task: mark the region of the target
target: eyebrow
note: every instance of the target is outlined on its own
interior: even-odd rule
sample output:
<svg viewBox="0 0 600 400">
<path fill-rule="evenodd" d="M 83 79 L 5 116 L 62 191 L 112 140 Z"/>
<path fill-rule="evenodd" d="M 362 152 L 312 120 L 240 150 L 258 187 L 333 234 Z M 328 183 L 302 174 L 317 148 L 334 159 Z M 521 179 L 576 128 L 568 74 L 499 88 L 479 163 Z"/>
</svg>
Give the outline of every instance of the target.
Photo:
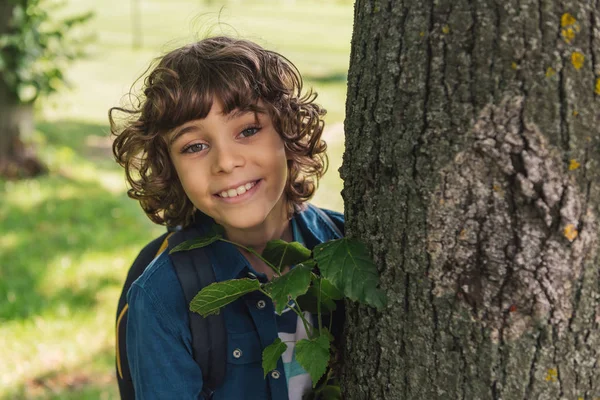
<svg viewBox="0 0 600 400">
<path fill-rule="evenodd" d="M 199 123 L 194 123 L 178 130 L 171 138 L 169 141 L 168 145 L 169 149 L 177 139 L 185 134 L 195 131 L 201 131 L 203 128 L 201 124 Z"/>
<path fill-rule="evenodd" d="M 169 149 L 177 139 L 182 136 L 188 133 L 196 131 L 203 131 L 202 123 L 193 123 L 177 131 L 168 142 Z M 242 117 L 248 114 L 254 114 L 256 120 L 258 120 L 258 114 L 262 114 L 265 112 L 261 110 L 257 111 L 248 109 L 244 110 L 237 109 L 227 114 L 227 122 L 237 118 Z"/>
</svg>

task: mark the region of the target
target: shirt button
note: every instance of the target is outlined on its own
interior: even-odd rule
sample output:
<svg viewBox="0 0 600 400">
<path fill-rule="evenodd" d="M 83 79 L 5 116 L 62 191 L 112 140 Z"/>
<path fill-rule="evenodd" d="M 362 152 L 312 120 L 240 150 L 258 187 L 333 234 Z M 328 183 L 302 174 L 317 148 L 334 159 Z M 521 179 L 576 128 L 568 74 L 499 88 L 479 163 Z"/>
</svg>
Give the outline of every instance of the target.
<svg viewBox="0 0 600 400">
<path fill-rule="evenodd" d="M 235 349 L 233 352 L 233 357 L 237 359 L 239 359 L 242 355 L 242 351 L 239 349 Z"/>
<path fill-rule="evenodd" d="M 271 374 L 272 378 L 277 379 L 279 379 L 280 375 L 280 373 L 276 370 L 272 371 Z"/>
<path fill-rule="evenodd" d="M 264 309 L 266 305 L 266 302 L 263 300 L 259 300 L 257 303 L 257 308 L 260 309 Z"/>
</svg>

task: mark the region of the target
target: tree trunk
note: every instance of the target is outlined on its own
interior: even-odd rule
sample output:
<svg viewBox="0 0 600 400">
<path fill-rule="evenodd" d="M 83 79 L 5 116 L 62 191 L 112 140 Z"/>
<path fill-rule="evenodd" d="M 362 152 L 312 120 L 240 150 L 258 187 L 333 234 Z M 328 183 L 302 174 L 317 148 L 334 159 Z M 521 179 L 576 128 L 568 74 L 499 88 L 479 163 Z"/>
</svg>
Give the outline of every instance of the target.
<svg viewBox="0 0 600 400">
<path fill-rule="evenodd" d="M 600 395 L 600 275 L 598 216 L 600 212 L 600 112 L 600 1 L 516 0 L 357 0 L 355 11 L 346 113 L 346 149 L 342 171 L 348 234 L 366 240 L 379 267 L 389 303 L 384 313 L 349 303 L 343 356 L 342 387 L 347 399 L 429 400 L 434 399 L 599 399 Z"/>
<path fill-rule="evenodd" d="M 13 93 L 5 82 L 0 70 L 0 177 L 13 178 L 31 177 L 47 172 L 46 168 L 37 158 L 31 149 L 22 142 L 33 130 L 33 104 L 20 104 L 18 97 Z M 0 4 L 0 37 L 4 33 L 8 32 L 10 19 L 12 16 L 13 2 L 5 1 Z"/>
</svg>

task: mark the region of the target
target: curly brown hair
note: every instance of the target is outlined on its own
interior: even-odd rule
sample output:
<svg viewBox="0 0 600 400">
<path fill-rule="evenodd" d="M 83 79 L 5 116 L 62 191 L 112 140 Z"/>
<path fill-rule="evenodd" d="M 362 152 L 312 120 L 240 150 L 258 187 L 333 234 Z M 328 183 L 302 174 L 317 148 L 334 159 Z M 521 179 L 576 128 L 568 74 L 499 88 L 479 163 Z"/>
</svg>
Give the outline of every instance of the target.
<svg viewBox="0 0 600 400">
<path fill-rule="evenodd" d="M 114 107 L 109 110 L 111 133 L 115 136 L 113 152 L 117 162 L 125 168 L 127 181 L 131 187 L 128 191 L 129 197 L 137 200 L 150 219 L 159 224 L 186 226 L 192 221 L 195 209 L 185 193 L 170 158 L 166 136 L 175 128 L 189 121 L 207 117 L 215 97 L 221 101 L 225 113 L 240 110 L 259 111 L 257 103 L 262 101 L 265 111 L 271 116 L 275 128 L 283 140 L 286 151 L 290 158 L 288 162 L 288 180 L 285 188 L 290 214 L 301 209 L 303 203 L 312 197 L 320 179 L 327 169 L 326 143 L 321 138 L 326 110 L 314 102 L 318 94 L 310 90 L 302 95 L 303 80 L 293 63 L 278 53 L 267 50 L 250 41 L 225 37 L 212 37 L 178 48 L 155 60 L 148 70 L 152 70 L 143 81 L 143 93 L 131 107 Z M 115 113 L 124 113 L 125 119 L 118 125 L 114 117 Z"/>
</svg>

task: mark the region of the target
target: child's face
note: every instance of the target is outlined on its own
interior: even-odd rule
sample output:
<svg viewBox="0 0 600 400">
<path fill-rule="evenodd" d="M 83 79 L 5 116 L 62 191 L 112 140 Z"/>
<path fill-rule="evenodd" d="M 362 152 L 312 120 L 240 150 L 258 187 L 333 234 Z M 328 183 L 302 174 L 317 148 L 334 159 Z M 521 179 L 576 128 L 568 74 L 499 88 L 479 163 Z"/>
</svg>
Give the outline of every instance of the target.
<svg viewBox="0 0 600 400">
<path fill-rule="evenodd" d="M 168 138 L 171 158 L 186 194 L 195 206 L 227 229 L 246 229 L 259 228 L 268 220 L 276 224 L 286 216 L 287 205 L 284 193 L 287 177 L 287 159 L 283 141 L 275 129 L 269 114 L 256 114 L 252 112 L 222 115 L 222 104 L 215 100 L 209 114 L 203 119 L 188 122 L 173 130 Z"/>
</svg>

